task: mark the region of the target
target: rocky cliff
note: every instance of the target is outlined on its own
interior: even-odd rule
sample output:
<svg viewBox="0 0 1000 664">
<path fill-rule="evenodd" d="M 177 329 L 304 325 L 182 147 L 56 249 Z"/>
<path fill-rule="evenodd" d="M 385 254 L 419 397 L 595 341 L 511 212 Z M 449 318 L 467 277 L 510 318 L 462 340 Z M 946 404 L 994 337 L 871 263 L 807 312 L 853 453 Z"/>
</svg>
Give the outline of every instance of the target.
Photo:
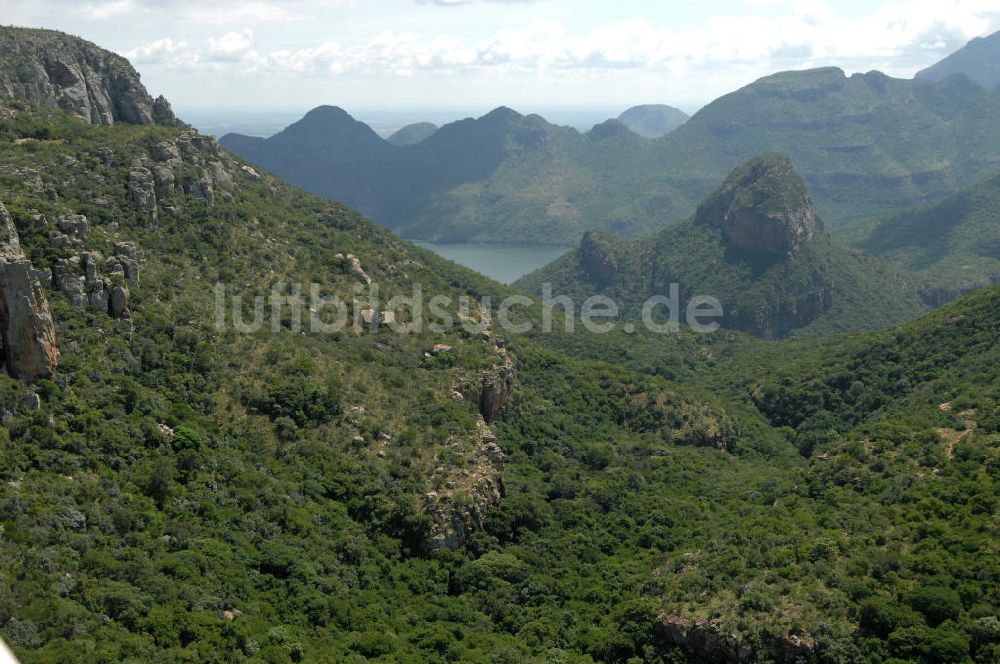
<svg viewBox="0 0 1000 664">
<path fill-rule="evenodd" d="M 778 257 L 795 254 L 806 244 L 814 240 L 821 227 L 805 183 L 796 173 L 790 159 L 783 155 L 763 155 L 747 163 L 733 172 L 718 190 L 700 205 L 695 217 L 695 223 L 720 229 L 729 245 L 741 251 L 757 254 L 763 253 Z"/>
<path fill-rule="evenodd" d="M 85 40 L 52 30 L 0 27 L 0 96 L 21 99 L 44 106 L 58 107 L 94 125 L 112 125 L 119 122 L 135 124 L 179 124 L 166 100 L 162 96 L 153 100 L 140 81 L 140 76 L 126 59 L 100 48 Z"/>
<path fill-rule="evenodd" d="M 58 352 L 56 342 L 55 327 L 44 292 L 31 262 L 25 257 L 12 218 L 0 202 L 0 333 L 2 337 L 2 357 L 7 370 L 14 377 L 31 382 L 55 376 Z"/>
</svg>

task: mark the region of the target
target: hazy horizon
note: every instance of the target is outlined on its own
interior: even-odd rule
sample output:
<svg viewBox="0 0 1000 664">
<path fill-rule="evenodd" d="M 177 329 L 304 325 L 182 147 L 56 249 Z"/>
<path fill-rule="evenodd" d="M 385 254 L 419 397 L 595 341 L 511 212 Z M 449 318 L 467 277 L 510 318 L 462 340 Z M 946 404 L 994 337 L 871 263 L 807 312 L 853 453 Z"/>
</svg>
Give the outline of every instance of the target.
<svg viewBox="0 0 1000 664">
<path fill-rule="evenodd" d="M 183 113 L 199 108 L 258 109 L 276 112 L 333 103 L 355 113 L 362 109 L 399 109 L 427 104 L 465 109 L 509 106 L 528 113 L 548 106 L 624 108 L 640 103 L 664 103 L 689 111 L 772 72 L 835 65 L 850 73 L 876 70 L 905 79 L 970 41 L 1000 29 L 1000 6 L 983 0 L 887 2 L 800 0 L 719 0 L 703 3 L 630 0 L 585 5 L 565 0 L 228 0 L 208 5 L 187 0 L 94 0 L 83 4 L 62 0 L 8 0 L 3 21 L 24 26 L 54 28 L 77 34 L 130 58 L 152 93 L 165 95 Z"/>
</svg>

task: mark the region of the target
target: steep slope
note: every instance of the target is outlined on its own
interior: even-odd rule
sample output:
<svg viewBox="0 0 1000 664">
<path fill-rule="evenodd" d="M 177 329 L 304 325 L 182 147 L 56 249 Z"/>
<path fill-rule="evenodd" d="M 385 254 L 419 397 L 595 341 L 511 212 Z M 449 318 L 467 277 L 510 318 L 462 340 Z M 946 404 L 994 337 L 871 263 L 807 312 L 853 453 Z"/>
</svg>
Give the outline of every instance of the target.
<svg viewBox="0 0 1000 664">
<path fill-rule="evenodd" d="M 421 122 L 408 125 L 401 128 L 386 139 L 388 142 L 398 146 L 412 145 L 421 142 L 438 130 L 438 126 L 429 122 Z"/>
<path fill-rule="evenodd" d="M 19 98 L 33 103 L 61 108 L 91 124 L 110 125 L 119 122 L 138 124 L 175 124 L 176 120 L 167 101 L 162 96 L 153 100 L 140 82 L 138 74 L 125 59 L 82 39 L 55 31 L 0 26 L 0 94 L 7 98 Z"/>
<path fill-rule="evenodd" d="M 915 294 L 906 292 L 900 279 L 871 259 L 854 254 L 831 241 L 822 228 L 807 189 L 788 158 L 780 155 L 761 155 L 740 167 L 701 205 L 693 218 L 648 240 L 629 243 L 593 231 L 584 237 L 579 249 L 514 284 L 538 294 L 547 282 L 554 293 L 582 296 L 590 289 L 614 298 L 625 317 L 638 318 L 645 301 L 653 295 L 669 296 L 672 284 L 679 284 L 684 307 L 693 296 L 715 296 L 723 306 L 722 325 L 768 338 L 783 337 L 796 330 L 811 333 L 887 325 L 916 315 L 922 308 Z"/>
<path fill-rule="evenodd" d="M 995 174 L 972 186 L 948 197 L 936 204 L 905 211 L 886 218 L 844 229 L 852 244 L 881 257 L 900 263 L 926 283 L 922 287 L 928 301 L 940 303 L 963 293 L 1000 280 L 1000 174 Z"/>
<path fill-rule="evenodd" d="M 504 529 L 512 547 L 523 529 L 540 531 L 548 525 L 547 506 L 532 517 L 535 486 L 522 486 L 542 456 L 563 449 L 563 433 L 624 470 L 633 436 L 712 462 L 710 455 L 787 447 L 764 430 L 751 442 L 743 432 L 761 426 L 665 381 L 543 352 L 490 328 L 491 309 L 464 306 L 460 299 L 510 293 L 503 287 L 409 245 L 343 207 L 321 201 L 235 160 L 211 139 L 183 127 L 89 126 L 61 111 L 17 101 L 0 103 L 0 199 L 4 204 L 3 280 L 4 350 L 11 348 L 10 320 L 43 322 L 36 297 L 48 301 L 59 350 L 58 374 L 49 367 L 40 375 L 0 376 L 0 512 L 2 516 L 0 632 L 25 661 L 219 660 L 257 656 L 274 661 L 321 659 L 359 661 L 390 654 L 415 661 L 437 661 L 444 646 L 464 661 L 487 661 L 500 649 L 519 662 L 545 656 L 521 624 L 497 630 L 485 621 L 474 576 L 461 572 Z M 414 322 L 415 312 L 390 298 L 414 294 L 414 284 L 453 303 L 441 325 L 396 334 L 393 323 Z M 588 605 L 588 623 L 635 590 L 609 587 L 607 600 Z M 536 412 L 557 399 L 564 408 L 557 429 L 546 430 Z M 515 455 L 514 504 L 504 515 L 507 453 Z M 549 391 L 553 363 L 580 378 Z M 8 267 L 34 282 L 12 295 Z M 530 444 L 518 433 L 535 427 Z M 343 310 L 345 326 L 332 327 Z M 597 570 L 578 570 L 596 581 Z"/>
<path fill-rule="evenodd" d="M 631 130 L 646 138 L 658 138 L 672 131 L 687 121 L 689 117 L 686 113 L 668 105 L 640 105 L 629 108 L 616 118 Z"/>
<path fill-rule="evenodd" d="M 964 47 L 928 68 L 916 73 L 917 78 L 939 81 L 956 74 L 962 74 L 987 89 L 993 89 L 1000 85 L 1000 30 L 988 36 L 973 39 Z"/>
<path fill-rule="evenodd" d="M 32 272 L 48 302 L 60 352 L 58 374 L 32 384 L 0 374 L 0 632 L 25 662 L 229 661 L 588 662 L 994 662 L 1000 646 L 995 545 L 997 292 L 980 293 L 902 329 L 814 342 L 771 343 L 731 333 L 638 339 L 636 335 L 530 335 L 503 329 L 503 311 L 516 323 L 539 322 L 537 305 L 500 306 L 509 290 L 412 246 L 339 205 L 324 202 L 238 161 L 209 138 L 182 127 L 89 126 L 62 111 L 0 101 L 0 195 L 15 230 L 4 227 L 3 260 Z M 776 157 L 770 169 L 741 172 L 711 203 L 763 227 L 778 221 L 792 233 L 770 233 L 767 248 L 800 253 L 817 238 L 800 186 Z M 416 322 L 411 309 L 391 296 L 414 296 L 417 283 L 430 295 L 448 296 L 448 320 L 429 307 L 435 324 L 398 334 L 392 323 Z M 643 366 L 642 350 L 694 364 L 679 386 Z M 703 229 L 724 234 L 727 219 L 706 214 Z M 336 329 L 333 295 L 344 300 L 347 326 Z M 631 369 L 590 359 L 613 353 L 636 364 Z M 730 227 L 729 242 L 745 246 L 747 237 Z M 300 300 L 315 282 L 323 300 Z M 365 289 L 378 284 L 380 306 Z"/>
<path fill-rule="evenodd" d="M 961 77 L 942 81 L 894 79 L 877 72 L 847 76 L 836 68 L 774 74 L 711 103 L 677 129 L 656 140 L 644 140 L 618 123 L 604 123 L 585 135 L 501 108 L 480 119 L 452 123 L 418 144 L 395 150 L 377 143 L 313 150 L 307 135 L 290 142 L 253 140 L 230 135 L 221 142 L 249 160 L 267 166 L 316 194 L 354 204 L 378 222 L 414 238 L 447 242 L 484 241 L 575 243 L 588 229 L 601 228 L 632 239 L 649 235 L 690 215 L 699 201 L 732 169 L 761 152 L 778 151 L 791 155 L 811 189 L 819 212 L 831 227 L 931 201 L 969 185 L 1000 166 L 1000 93 L 991 93 Z M 319 138 L 331 131 L 318 126 L 314 130 Z"/>
</svg>

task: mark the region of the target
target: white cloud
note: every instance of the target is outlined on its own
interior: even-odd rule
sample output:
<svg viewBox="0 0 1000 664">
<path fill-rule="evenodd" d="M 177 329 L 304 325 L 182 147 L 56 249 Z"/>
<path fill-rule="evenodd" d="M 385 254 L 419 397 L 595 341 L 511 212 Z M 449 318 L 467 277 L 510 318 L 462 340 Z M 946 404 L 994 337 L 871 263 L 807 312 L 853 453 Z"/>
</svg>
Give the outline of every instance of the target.
<svg viewBox="0 0 1000 664">
<path fill-rule="evenodd" d="M 135 64 L 179 64 L 183 59 L 183 55 L 187 46 L 186 42 L 178 42 L 168 38 L 164 38 L 137 47 L 122 54 Z"/>
<path fill-rule="evenodd" d="M 208 51 L 213 54 L 232 55 L 247 51 L 253 45 L 253 31 L 248 28 L 238 32 L 234 31 L 217 38 L 208 38 Z"/>
<path fill-rule="evenodd" d="M 112 0 L 112 1 L 95 4 L 89 4 L 74 10 L 74 14 L 90 20 L 104 20 L 118 17 L 133 12 L 138 8 L 133 0 Z"/>
<path fill-rule="evenodd" d="M 843 16 L 822 0 L 793 0 L 784 14 L 768 17 L 752 14 L 713 15 L 696 29 L 680 30 L 656 25 L 643 17 L 620 20 L 586 32 L 574 32 L 559 22 L 533 22 L 517 28 L 499 30 L 483 39 L 471 39 L 448 34 L 383 31 L 366 40 L 350 42 L 327 40 L 299 49 L 262 50 L 255 45 L 255 32 L 248 27 L 211 38 L 198 49 L 164 39 L 132 51 L 145 60 L 173 67 L 205 67 L 234 74 L 285 73 L 300 75 L 339 74 L 412 76 L 421 72 L 527 72 L 559 74 L 570 72 L 610 72 L 626 69 L 668 72 L 687 77 L 711 73 L 723 66 L 732 71 L 760 72 L 833 64 L 845 67 L 879 67 L 894 75 L 910 75 L 915 63 L 926 63 L 928 49 L 943 55 L 973 37 L 1000 26 L 1000 10 L 994 0 L 916 0 L 886 3 L 863 16 Z M 273 3 L 250 3 L 236 7 L 223 5 L 255 20 L 293 20 L 294 14 Z M 756 5 L 774 0 L 744 0 Z M 207 12 L 223 12 L 217 6 Z"/>
</svg>

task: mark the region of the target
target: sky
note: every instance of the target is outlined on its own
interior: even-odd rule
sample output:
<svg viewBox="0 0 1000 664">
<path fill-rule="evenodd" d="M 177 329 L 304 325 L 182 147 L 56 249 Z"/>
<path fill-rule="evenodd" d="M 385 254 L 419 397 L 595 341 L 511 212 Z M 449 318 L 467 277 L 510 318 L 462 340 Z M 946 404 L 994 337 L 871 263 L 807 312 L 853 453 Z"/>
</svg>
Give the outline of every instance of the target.
<svg viewBox="0 0 1000 664">
<path fill-rule="evenodd" d="M 715 98 L 775 71 L 833 65 L 852 73 L 877 69 L 894 76 L 909 77 L 976 37 L 1000 30 L 1000 4 L 995 0 L 912 0 L 908 2 L 793 0 L 1 0 L 0 23 L 52 28 L 79 35 L 131 59 L 152 95 L 164 94 L 178 110 L 303 111 L 325 102 L 351 110 L 438 109 L 488 109 L 504 104 L 525 112 L 551 108 L 624 108 L 639 103 L 667 103 L 691 112 Z"/>
</svg>

